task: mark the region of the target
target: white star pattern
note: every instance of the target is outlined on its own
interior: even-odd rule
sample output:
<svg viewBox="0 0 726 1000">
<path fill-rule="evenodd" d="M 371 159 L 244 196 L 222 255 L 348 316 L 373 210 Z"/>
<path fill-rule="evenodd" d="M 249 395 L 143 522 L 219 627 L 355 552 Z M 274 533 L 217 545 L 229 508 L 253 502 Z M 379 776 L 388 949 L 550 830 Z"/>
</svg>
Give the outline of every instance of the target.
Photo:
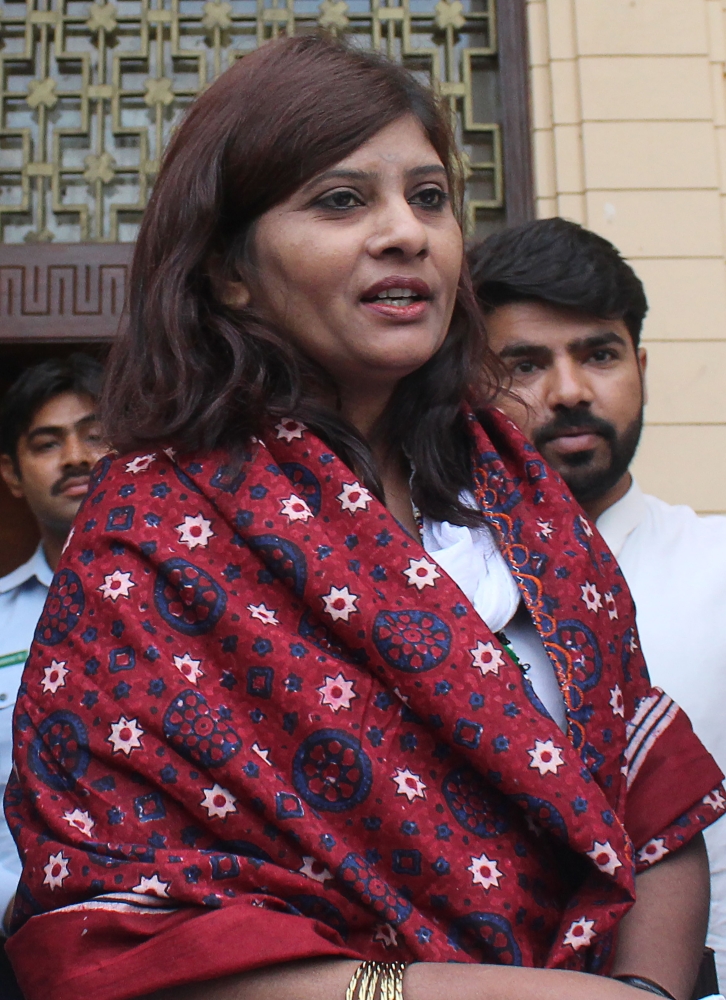
<svg viewBox="0 0 726 1000">
<path fill-rule="evenodd" d="M 48 693 L 55 694 L 59 687 L 65 687 L 65 678 L 70 672 L 65 665 L 66 661 L 57 661 L 53 659 L 51 665 L 44 668 L 44 676 L 41 681 L 41 685 L 44 693 Z"/>
<path fill-rule="evenodd" d="M 269 759 L 270 748 L 264 749 L 259 746 L 256 741 L 251 747 L 251 751 L 255 753 L 259 757 L 269 766 L 273 766 L 272 763 Z"/>
<path fill-rule="evenodd" d="M 204 676 L 204 671 L 200 670 L 201 660 L 194 660 L 188 651 L 183 656 L 173 655 L 173 661 L 174 665 L 186 679 L 188 681 L 196 686 L 199 678 Z"/>
<path fill-rule="evenodd" d="M 305 500 L 292 493 L 289 497 L 280 500 L 282 507 L 280 513 L 289 518 L 290 521 L 296 521 L 300 520 L 305 522 L 310 518 L 314 516 Z"/>
<path fill-rule="evenodd" d="M 330 592 L 322 597 L 325 613 L 329 614 L 334 621 L 341 619 L 347 622 L 352 613 L 358 613 L 355 603 L 358 599 L 359 595 L 351 594 L 347 587 L 339 588 L 332 586 Z"/>
<path fill-rule="evenodd" d="M 357 481 L 353 483 L 344 483 L 342 487 L 342 492 L 338 494 L 336 499 L 340 502 L 342 510 L 350 512 L 351 516 L 357 511 L 363 509 L 367 509 L 372 497 L 369 491 L 363 487 Z"/>
<path fill-rule="evenodd" d="M 544 541 L 548 541 L 554 532 L 554 528 L 551 521 L 537 520 L 537 526 L 539 529 L 540 536 Z"/>
<path fill-rule="evenodd" d="M 714 811 L 719 812 L 726 808 L 726 800 L 720 790 L 717 789 L 703 797 L 703 803 L 714 809 Z"/>
<path fill-rule="evenodd" d="M 265 625 L 279 625 L 279 622 L 275 616 L 277 610 L 270 610 L 263 604 L 256 606 L 251 604 L 246 607 L 253 619 L 257 619 Z"/>
<path fill-rule="evenodd" d="M 140 876 L 140 880 L 138 885 L 132 887 L 133 892 L 139 894 L 147 894 L 156 896 L 159 898 L 169 898 L 168 893 L 168 889 L 171 883 L 169 882 L 164 882 L 159 879 L 158 873 L 154 873 L 151 878 Z"/>
<path fill-rule="evenodd" d="M 505 875 L 498 869 L 496 861 L 489 859 L 485 853 L 478 857 L 471 856 L 471 864 L 467 869 L 473 876 L 472 880 L 473 884 L 481 886 L 487 893 L 493 887 L 498 889 L 500 880 Z"/>
<path fill-rule="evenodd" d="M 319 861 L 311 856 L 303 856 L 303 866 L 299 870 L 299 874 L 322 884 L 329 880 L 334 879 L 329 870 Z"/>
<path fill-rule="evenodd" d="M 587 582 L 581 586 L 581 599 L 585 604 L 588 610 L 596 614 L 602 607 L 601 597 L 594 584 Z"/>
<path fill-rule="evenodd" d="M 185 515 L 183 523 L 177 525 L 175 529 L 179 534 L 179 542 L 184 545 L 190 550 L 194 549 L 198 546 L 207 547 L 210 538 L 215 536 L 215 532 L 211 530 L 211 521 L 204 518 L 200 511 L 196 516 Z"/>
<path fill-rule="evenodd" d="M 404 769 L 396 768 L 396 772 L 391 779 L 397 786 L 397 795 L 405 795 L 410 803 L 416 798 L 425 798 L 425 790 L 427 786 L 421 781 L 420 777 L 412 772 L 408 768 Z"/>
<path fill-rule="evenodd" d="M 643 863 L 652 864 L 662 859 L 669 851 L 663 838 L 653 838 L 638 851 L 638 860 Z"/>
<path fill-rule="evenodd" d="M 321 705 L 329 707 L 336 713 L 342 708 L 350 710 L 352 700 L 358 697 L 354 690 L 355 682 L 346 679 L 342 673 L 338 673 L 337 677 L 325 676 L 325 684 L 316 689 L 321 695 Z"/>
<path fill-rule="evenodd" d="M 639 647 L 633 631 L 630 638 L 629 647 L 630 652 L 633 653 L 638 650 Z"/>
<path fill-rule="evenodd" d="M 610 698 L 609 703 L 613 711 L 613 714 L 624 718 L 624 703 L 622 691 L 617 683 L 610 691 Z"/>
<path fill-rule="evenodd" d="M 163 453 L 172 461 L 174 461 L 176 456 L 176 450 L 172 447 L 168 447 L 170 448 L 163 449 Z"/>
<path fill-rule="evenodd" d="M 609 841 L 602 843 L 595 840 L 592 850 L 586 853 L 601 871 L 612 876 L 618 868 L 623 867 Z"/>
<path fill-rule="evenodd" d="M 104 600 L 110 599 L 115 603 L 120 597 L 129 598 L 130 590 L 137 585 L 133 581 L 131 572 L 126 573 L 122 572 L 117 568 L 113 573 L 104 577 L 104 583 L 97 588 L 102 594 Z"/>
<path fill-rule="evenodd" d="M 468 651 L 472 654 L 472 666 L 480 670 L 483 677 L 490 673 L 499 674 L 499 668 L 504 665 L 504 654 L 490 642 L 485 643 L 478 641 L 476 648 Z"/>
<path fill-rule="evenodd" d="M 63 819 L 71 826 L 78 830 L 85 836 L 90 837 L 94 826 L 95 822 L 91 817 L 88 812 L 76 808 L 72 811 L 68 811 L 63 814 Z"/>
<path fill-rule="evenodd" d="M 68 877 L 70 873 L 68 867 L 69 858 L 68 860 L 61 851 L 56 854 L 51 854 L 46 865 L 43 869 L 45 876 L 43 884 L 48 885 L 52 891 L 59 887 L 62 887 L 64 879 Z"/>
<path fill-rule="evenodd" d="M 111 743 L 113 748 L 114 753 L 122 752 L 128 757 L 134 749 L 143 747 L 139 738 L 145 733 L 137 724 L 137 719 L 128 720 L 122 715 L 116 723 L 111 724 L 111 735 L 107 738 L 107 742 Z"/>
<path fill-rule="evenodd" d="M 397 943 L 397 933 L 391 924 L 380 924 L 376 925 L 373 937 L 373 941 L 383 943 L 385 948 L 394 947 Z"/>
<path fill-rule="evenodd" d="M 578 515 L 581 526 L 585 535 L 590 539 L 593 535 L 593 530 L 591 525 L 588 520 L 581 515 Z"/>
<path fill-rule="evenodd" d="M 404 704 L 408 706 L 410 702 L 409 696 L 400 691 L 397 685 L 393 690 L 394 695 Z"/>
<path fill-rule="evenodd" d="M 285 441 L 289 443 L 293 440 L 303 438 L 303 432 L 306 428 L 303 423 L 290 419 L 285 419 L 274 426 L 277 433 L 277 438 Z"/>
<path fill-rule="evenodd" d="M 125 471 L 134 475 L 146 471 L 156 458 L 156 454 L 149 454 L 142 456 L 138 456 L 126 464 Z"/>
<path fill-rule="evenodd" d="M 608 615 L 610 620 L 617 620 L 619 616 L 618 615 L 616 604 L 614 596 L 610 591 L 604 594 Z"/>
<path fill-rule="evenodd" d="M 551 739 L 544 742 L 536 739 L 534 748 L 527 751 L 531 758 L 530 767 L 538 770 L 541 776 L 550 773 L 557 774 L 558 768 L 564 765 L 561 754 L 561 748 L 556 747 Z"/>
<path fill-rule="evenodd" d="M 212 788 L 203 789 L 204 795 L 201 805 L 207 812 L 209 817 L 224 819 L 228 813 L 232 813 L 236 812 L 236 799 L 231 793 L 219 785 L 215 783 Z"/>
<path fill-rule="evenodd" d="M 73 527 L 70 531 L 64 543 L 61 554 L 65 554 L 65 553 L 68 548 L 75 533 L 75 528 Z"/>
<path fill-rule="evenodd" d="M 594 931 L 595 921 L 586 919 L 583 915 L 579 920 L 573 922 L 565 935 L 563 944 L 570 946 L 576 951 L 583 947 L 587 947 L 596 935 Z"/>
<path fill-rule="evenodd" d="M 420 560 L 410 559 L 408 569 L 402 571 L 403 575 L 407 577 L 408 581 L 408 586 L 415 586 L 420 592 L 424 587 L 431 586 L 435 586 L 435 580 L 441 577 L 436 568 L 436 564 L 423 557 Z"/>
</svg>

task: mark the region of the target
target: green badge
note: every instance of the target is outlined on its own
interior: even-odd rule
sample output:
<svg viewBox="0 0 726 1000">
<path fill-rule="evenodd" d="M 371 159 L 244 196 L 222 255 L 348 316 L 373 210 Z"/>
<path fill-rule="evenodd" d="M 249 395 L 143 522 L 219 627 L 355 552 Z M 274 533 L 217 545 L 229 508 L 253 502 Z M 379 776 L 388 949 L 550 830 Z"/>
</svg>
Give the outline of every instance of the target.
<svg viewBox="0 0 726 1000">
<path fill-rule="evenodd" d="M 15 652 L 6 654 L 0 657 L 0 669 L 6 667 L 14 666 L 20 664 L 24 664 L 28 656 L 28 650 L 22 650 Z"/>
</svg>

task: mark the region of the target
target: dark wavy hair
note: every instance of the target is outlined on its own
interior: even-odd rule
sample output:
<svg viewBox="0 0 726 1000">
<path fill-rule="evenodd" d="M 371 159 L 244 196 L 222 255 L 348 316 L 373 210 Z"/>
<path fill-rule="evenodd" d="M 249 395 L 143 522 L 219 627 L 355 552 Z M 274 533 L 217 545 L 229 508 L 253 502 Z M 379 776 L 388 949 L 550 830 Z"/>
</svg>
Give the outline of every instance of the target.
<svg viewBox="0 0 726 1000">
<path fill-rule="evenodd" d="M 469 250 L 468 257 L 474 286 L 486 313 L 506 304 L 524 301 L 537 301 L 601 319 L 622 319 L 637 350 L 643 322 L 648 306 L 643 285 L 631 267 L 609 241 L 573 222 L 556 217 L 529 222 L 494 234 Z"/>
<path fill-rule="evenodd" d="M 131 269 L 128 321 L 109 358 L 102 413 L 109 438 L 120 452 L 162 441 L 186 453 L 218 447 L 239 448 L 273 419 L 289 416 L 304 420 L 381 499 L 383 493 L 369 444 L 334 408 L 319 401 L 333 389 L 330 376 L 252 307 L 226 307 L 214 290 L 224 281 L 237 279 L 254 264 L 254 222 L 321 171 L 340 161 L 393 121 L 412 113 L 420 122 L 448 172 L 456 209 L 461 219 L 462 180 L 448 110 L 403 67 L 319 34 L 273 41 L 242 58 L 197 99 L 171 140 L 142 223 Z M 497 362 L 487 351 L 482 318 L 464 265 L 448 336 L 434 357 L 399 383 L 373 434 L 393 455 L 404 455 L 416 471 L 414 497 L 421 510 L 434 518 L 474 524 L 476 516 L 459 502 L 459 492 L 470 484 L 470 457 L 460 408 L 464 399 L 479 407 L 495 395 Z"/>
</svg>

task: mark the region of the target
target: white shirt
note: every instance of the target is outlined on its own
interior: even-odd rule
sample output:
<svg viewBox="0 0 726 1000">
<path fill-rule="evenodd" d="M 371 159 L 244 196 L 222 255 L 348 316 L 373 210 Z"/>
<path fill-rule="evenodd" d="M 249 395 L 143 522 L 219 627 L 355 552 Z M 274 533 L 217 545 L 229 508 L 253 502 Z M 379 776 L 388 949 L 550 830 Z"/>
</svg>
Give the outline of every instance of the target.
<svg viewBox="0 0 726 1000">
<path fill-rule="evenodd" d="M 53 575 L 40 545 L 31 559 L 0 580 L 0 794 L 4 795 L 6 785 L 12 766 L 12 746 L 13 740 L 12 723 L 13 711 L 23 671 L 38 620 L 41 614 Z M 0 922 L 15 891 L 22 867 L 15 845 L 5 820 L 4 813 L 0 812 Z"/>
<path fill-rule="evenodd" d="M 652 683 L 666 690 L 687 713 L 695 731 L 721 768 L 726 773 L 726 516 L 699 517 L 687 506 L 672 506 L 649 495 L 644 495 L 634 481 L 627 494 L 597 518 L 597 527 L 618 560 L 635 602 L 640 640 Z M 722 819 L 704 831 L 711 869 L 711 906 L 708 944 L 716 950 L 720 983 L 726 986 L 726 822 Z"/>
</svg>

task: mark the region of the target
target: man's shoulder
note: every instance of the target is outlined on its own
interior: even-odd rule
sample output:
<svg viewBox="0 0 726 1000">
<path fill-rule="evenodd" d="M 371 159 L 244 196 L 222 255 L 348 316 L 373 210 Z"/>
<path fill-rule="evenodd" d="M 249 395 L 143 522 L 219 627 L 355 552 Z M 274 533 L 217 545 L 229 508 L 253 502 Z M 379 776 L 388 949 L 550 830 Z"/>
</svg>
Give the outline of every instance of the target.
<svg viewBox="0 0 726 1000">
<path fill-rule="evenodd" d="M 673 505 L 655 496 L 643 493 L 643 498 L 647 511 L 646 522 L 655 522 L 657 526 L 705 538 L 722 538 L 726 541 L 726 516 L 719 514 L 699 514 L 692 507 L 682 504 Z"/>
</svg>

